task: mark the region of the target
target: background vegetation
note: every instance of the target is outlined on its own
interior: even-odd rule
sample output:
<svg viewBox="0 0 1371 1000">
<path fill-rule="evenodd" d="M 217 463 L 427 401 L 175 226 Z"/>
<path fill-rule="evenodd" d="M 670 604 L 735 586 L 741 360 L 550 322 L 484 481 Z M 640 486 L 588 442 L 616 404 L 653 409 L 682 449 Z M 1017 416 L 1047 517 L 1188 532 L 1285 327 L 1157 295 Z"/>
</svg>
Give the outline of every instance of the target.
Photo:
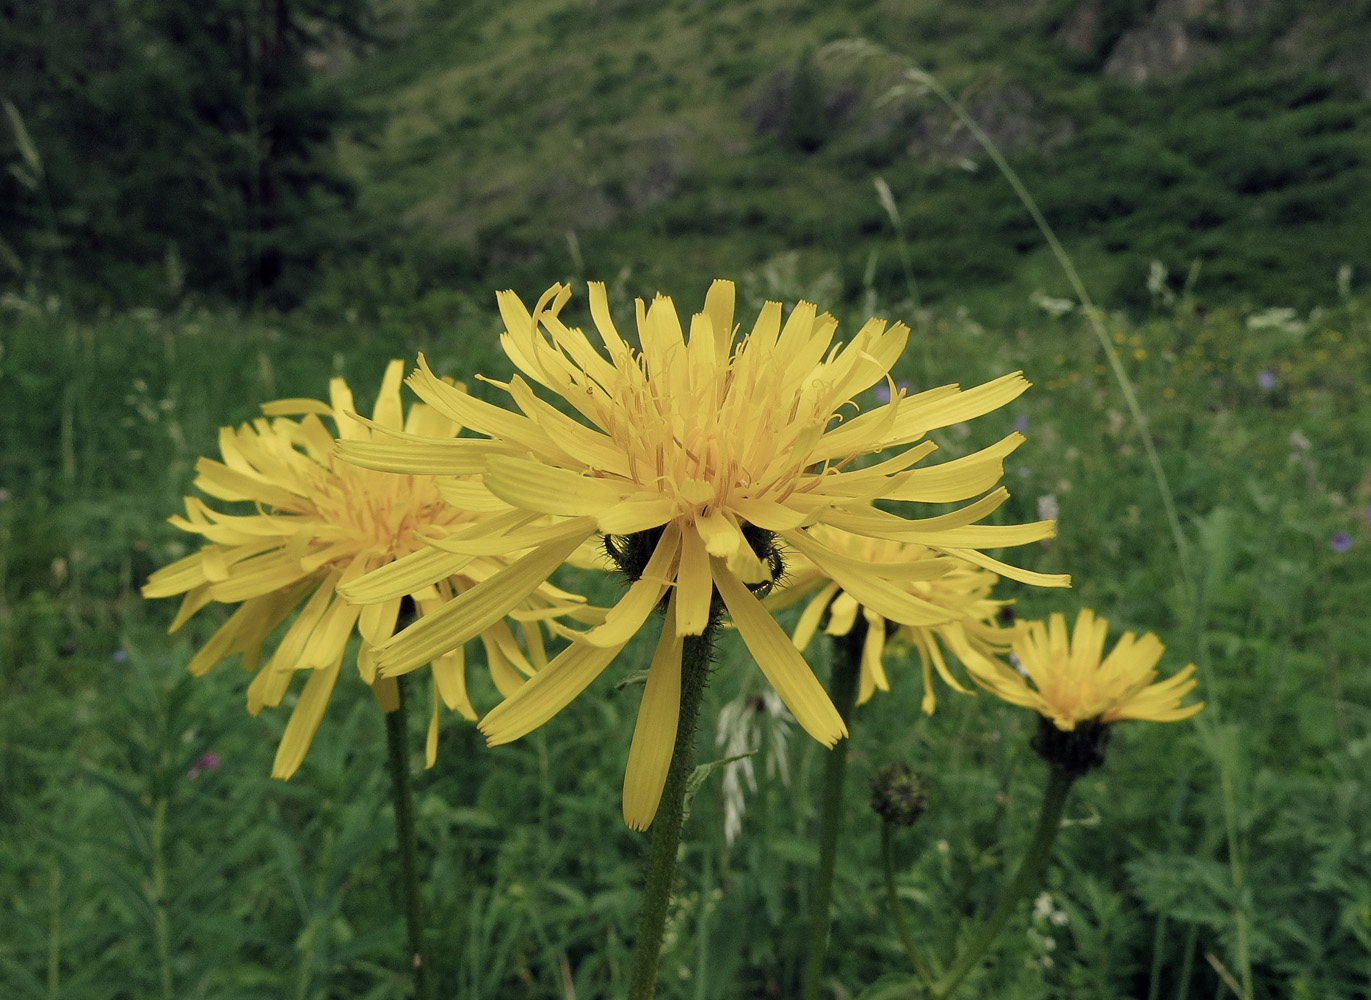
<svg viewBox="0 0 1371 1000">
<path fill-rule="evenodd" d="M 1338 267 L 1363 261 L 1371 168 L 1365 100 L 1371 88 L 1371 2 L 1311 5 L 1292 0 L 988 0 L 854 0 L 838 3 L 596 0 L 476 0 L 456 6 L 419 0 L 219 0 L 194 7 L 157 0 L 18 6 L 0 19 L 9 41 L 0 60 L 0 88 L 13 104 L 0 216 L 10 286 L 62 287 L 84 306 L 175 304 L 187 295 L 374 315 L 397 301 L 496 284 L 539 285 L 552 276 L 609 278 L 630 266 L 636 292 L 758 266 L 780 253 L 798 253 L 801 274 L 836 273 L 842 300 L 855 303 L 867 289 L 903 296 L 907 279 L 896 233 L 871 192 L 875 176 L 889 183 L 910 238 L 909 263 L 925 300 L 986 305 L 1064 287 L 1018 203 L 956 120 L 905 76 L 911 66 L 937 73 L 1005 149 L 1101 293 L 1117 306 L 1145 308 L 1144 281 L 1153 258 L 1180 276 L 1195 268 L 1194 293 L 1202 303 L 1279 302 L 1305 308 L 1334 297 Z"/>
<path fill-rule="evenodd" d="M 1371 691 L 1364 609 L 1371 600 L 1371 476 L 1360 444 L 1371 432 L 1371 302 L 1365 295 L 1366 76 L 1356 60 L 1368 5 L 1236 4 L 1186 18 L 1166 3 L 502 4 L 289 7 L 301 32 L 289 100 L 318 101 L 334 142 L 300 138 L 298 199 L 269 225 L 243 164 L 261 162 L 261 118 L 189 112 L 200 75 L 241 112 L 250 100 L 238 58 L 187 57 L 157 4 L 112 2 L 75 19 L 5 7 L 4 86 L 14 109 L 0 217 L 10 271 L 0 322 L 0 983 L 14 997 L 405 997 L 380 716 L 359 685 L 340 685 L 311 754 L 289 784 L 266 779 L 286 713 L 243 713 L 245 676 L 230 664 L 193 683 L 182 667 L 213 621 L 165 636 L 174 607 L 137 596 L 148 572 L 187 550 L 167 524 L 219 425 L 249 419 L 266 399 L 323 393 L 330 374 L 345 374 L 364 401 L 388 359 L 425 352 L 438 371 L 504 377 L 490 290 L 511 285 L 529 297 L 560 277 L 609 279 L 617 302 L 663 287 L 690 311 L 714 275 L 737 277 L 746 307 L 806 295 L 835 310 L 848 330 L 871 312 L 907 320 L 917 331 L 900 376 L 916 387 L 1024 370 L 1036 387 L 1013 408 L 938 436 L 948 458 L 1024 425 L 1029 439 L 1008 471 L 1011 520 L 1058 507 L 1061 537 L 1022 556 L 1035 569 L 1074 574 L 1069 595 L 1005 588 L 1029 617 L 1091 605 L 1120 629 L 1155 629 L 1168 645 L 1167 668 L 1197 662 L 1208 707 L 1193 724 L 1120 727 L 1105 768 L 1079 785 L 1040 906 L 1024 907 L 968 997 L 1219 997 L 1251 967 L 1254 997 L 1362 997 L 1371 985 Z M 631 648 L 611 675 L 529 739 L 488 751 L 472 727 L 447 717 L 438 767 L 416 776 L 436 969 L 445 996 L 514 998 L 610 997 L 621 991 L 636 909 L 642 840 L 622 827 L 618 795 L 638 694 L 613 687 L 647 652 Z M 914 672 L 893 667 L 894 691 L 862 714 L 836 905 L 832 995 L 852 996 L 902 961 L 881 897 L 875 821 L 860 779 L 892 760 L 910 760 L 931 782 L 931 813 L 897 843 L 905 905 L 931 951 L 944 955 L 992 900 L 1032 827 L 1041 769 L 1025 747 L 1032 720 L 984 698 L 942 698 L 936 716 L 921 718 Z M 758 777 L 783 752 L 791 780 L 763 777 L 730 844 L 717 777 L 695 798 L 660 995 L 685 998 L 793 996 L 802 959 L 820 748 L 759 718 Z M 1111 313 L 1106 322 L 1150 420 L 1180 510 L 1196 587 L 1187 590 L 1134 429 L 1102 356 L 1022 211 L 967 138 L 903 74 L 913 64 L 938 72 L 1004 145 Z M 720 707 L 763 683 L 737 643 L 724 644 L 700 741 L 711 742 Z M 1169 76 L 1128 49 L 1175 22 L 1198 57 Z M 214 4 L 184 37 L 247 39 L 209 27 L 274 6 Z M 255 264 L 273 246 L 283 253 L 275 282 Z M 188 167 L 195 134 L 214 170 Z M 897 216 L 882 206 L 873 177 L 888 182 Z M 81 57 L 100 39 L 107 62 Z"/>
</svg>

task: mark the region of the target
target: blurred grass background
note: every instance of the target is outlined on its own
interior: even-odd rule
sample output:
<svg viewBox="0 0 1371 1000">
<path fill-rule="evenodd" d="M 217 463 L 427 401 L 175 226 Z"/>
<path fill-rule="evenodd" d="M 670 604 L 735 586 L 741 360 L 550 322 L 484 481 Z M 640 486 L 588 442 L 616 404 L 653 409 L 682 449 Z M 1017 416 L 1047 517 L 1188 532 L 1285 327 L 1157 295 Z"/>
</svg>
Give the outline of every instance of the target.
<svg viewBox="0 0 1371 1000">
<path fill-rule="evenodd" d="M 1009 520 L 1057 507 L 1060 537 L 1010 559 L 1076 579 L 1068 595 L 1005 586 L 1025 617 L 1090 605 L 1120 629 L 1155 630 L 1168 645 L 1167 670 L 1196 661 L 1209 707 L 1193 724 L 1121 727 L 1105 769 L 1080 782 L 1039 908 L 1025 907 L 968 997 L 1220 997 L 1250 964 L 1254 997 L 1362 997 L 1371 985 L 1371 684 L 1364 610 L 1371 601 L 1371 477 L 1361 443 L 1371 436 L 1365 49 L 1371 5 L 1066 3 L 523 3 L 280 4 L 311 37 L 295 106 L 335 108 L 336 129 L 309 149 L 339 182 L 273 214 L 253 199 L 265 155 L 222 177 L 175 145 L 172 114 L 147 163 L 95 156 L 128 140 L 72 131 L 102 107 L 123 124 L 152 111 L 112 100 L 134 84 L 223 82 L 222 99 L 246 108 L 229 60 L 193 75 L 168 39 L 199 37 L 156 4 L 89 4 L 87 21 L 3 15 L 21 54 L 77 36 L 106 53 L 100 71 L 50 81 L 58 63 L 10 57 L 0 350 L 0 987 L 12 997 L 405 997 L 381 719 L 360 685 L 340 685 L 302 771 L 288 784 L 266 779 L 286 714 L 242 712 L 246 676 L 229 663 L 195 683 L 182 670 L 212 617 L 167 637 L 174 605 L 137 596 L 147 573 L 189 550 L 167 523 L 221 425 L 250 419 L 267 399 L 323 395 L 330 375 L 345 375 L 365 406 L 386 360 L 424 352 L 439 373 L 506 377 L 492 290 L 513 286 L 528 300 L 554 280 L 606 279 L 618 308 L 659 288 L 693 311 L 713 276 L 737 278 L 743 315 L 768 298 L 814 298 L 852 330 L 871 313 L 909 322 L 916 334 L 896 376 L 917 388 L 1023 370 L 1036 386 L 1009 408 L 937 435 L 948 458 L 1023 426 L 1029 440 L 1007 467 Z M 446 717 L 438 766 L 416 776 L 435 968 L 444 996 L 611 998 L 622 990 L 636 913 L 642 840 L 622 827 L 618 796 L 638 694 L 613 687 L 647 657 L 644 640 L 560 716 L 526 740 L 490 751 L 461 719 Z M 1041 768 L 1025 747 L 1032 720 L 984 698 L 941 697 L 936 716 L 921 718 L 914 670 L 892 666 L 893 692 L 862 710 L 836 898 L 832 996 L 851 997 L 902 961 L 881 897 L 876 820 L 865 808 L 864 776 L 905 759 L 929 778 L 931 813 L 899 841 L 902 893 L 918 933 L 942 956 L 990 905 L 1032 828 Z M 788 782 L 763 778 L 730 845 L 716 778 L 695 799 L 662 976 L 663 997 L 791 997 L 802 961 L 820 750 L 791 729 Z M 1188 593 L 1138 440 L 1104 358 L 1020 205 L 947 113 L 907 82 L 910 65 L 937 72 L 1005 148 L 1109 313 L 1105 320 L 1150 420 L 1199 576 Z M 702 745 L 724 703 L 759 692 L 761 675 L 730 640 L 710 688 Z M 261 105 L 220 127 L 219 169 L 269 120 Z M 212 4 L 246 46 L 265 6 Z M 1147 38 L 1185 39 L 1192 65 L 1148 58 Z M 759 719 L 759 776 L 779 747 L 773 724 Z M 322 28 L 363 13 L 353 42 Z M 95 11 L 121 29 L 80 37 Z M 472 652 L 478 709 L 494 704 Z M 875 177 L 889 184 L 897 218 L 876 197 Z M 147 65 L 126 55 L 154 37 Z"/>
</svg>

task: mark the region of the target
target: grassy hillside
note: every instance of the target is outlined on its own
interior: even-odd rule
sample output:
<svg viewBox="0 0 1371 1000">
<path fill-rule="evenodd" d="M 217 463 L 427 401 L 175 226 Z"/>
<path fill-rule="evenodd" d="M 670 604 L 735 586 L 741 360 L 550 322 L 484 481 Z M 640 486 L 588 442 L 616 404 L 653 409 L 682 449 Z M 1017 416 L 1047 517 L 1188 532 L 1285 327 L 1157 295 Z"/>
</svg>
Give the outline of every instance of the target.
<svg viewBox="0 0 1371 1000">
<path fill-rule="evenodd" d="M 627 266 L 638 291 L 738 272 L 792 251 L 802 281 L 832 274 L 850 301 L 869 288 L 903 294 L 908 284 L 892 220 L 875 196 L 875 177 L 889 182 L 910 243 L 910 264 L 921 298 L 963 302 L 1062 290 L 1052 268 L 1038 264 L 1042 241 L 1003 180 L 943 106 L 907 79 L 911 66 L 934 72 L 1004 147 L 1106 301 L 1142 305 L 1152 259 L 1181 276 L 1195 270 L 1195 292 L 1209 303 L 1241 299 L 1305 306 L 1334 295 L 1339 266 L 1359 264 L 1371 224 L 1371 202 L 1356 195 L 1371 185 L 1365 57 L 1355 44 L 1371 27 L 1371 4 L 1340 4 L 1314 16 L 1295 3 L 1150 5 L 1119 0 L 861 3 L 477 1 L 456 6 L 418 1 L 390 9 L 387 43 L 348 70 L 343 84 L 374 114 L 365 135 L 345 148 L 346 162 L 361 184 L 364 227 L 381 260 L 407 260 L 423 282 L 537 285 L 564 275 L 612 278 Z M 1178 68 L 1157 63 L 1156 38 L 1180 44 L 1189 62 Z M 357 285 L 345 272 L 328 293 L 346 298 Z"/>
</svg>

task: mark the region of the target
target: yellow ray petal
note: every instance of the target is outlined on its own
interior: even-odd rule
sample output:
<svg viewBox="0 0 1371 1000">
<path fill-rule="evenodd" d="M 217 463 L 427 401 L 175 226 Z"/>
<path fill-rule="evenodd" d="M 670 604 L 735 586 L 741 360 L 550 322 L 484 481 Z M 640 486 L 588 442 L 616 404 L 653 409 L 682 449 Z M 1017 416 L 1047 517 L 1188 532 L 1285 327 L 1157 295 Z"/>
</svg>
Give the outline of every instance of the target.
<svg viewBox="0 0 1371 1000">
<path fill-rule="evenodd" d="M 632 829 L 646 830 L 655 816 L 672 756 L 679 722 L 683 641 L 675 619 L 675 594 L 668 605 L 660 637 L 650 667 L 637 717 L 623 788 L 623 813 L 626 824 Z"/>
<path fill-rule="evenodd" d="M 449 709 L 458 712 L 469 721 L 475 722 L 477 717 L 468 697 L 465 676 L 465 647 L 458 647 L 448 653 L 436 658 L 432 663 L 431 668 L 436 694 Z"/>
<path fill-rule="evenodd" d="M 238 472 L 208 458 L 200 458 L 195 466 L 197 475 L 194 484 L 197 488 L 214 497 L 230 501 L 254 501 L 273 507 L 289 508 L 298 502 L 300 498 L 296 494 L 272 481 Z"/>
<path fill-rule="evenodd" d="M 876 575 L 859 561 L 839 556 L 805 535 L 802 531 L 786 533 L 783 537 L 803 553 L 855 600 L 888 620 L 915 626 L 935 625 L 953 619 L 953 614 L 945 609 L 922 599 Z"/>
<path fill-rule="evenodd" d="M 320 669 L 337 660 L 341 660 L 361 609 L 335 596 L 310 638 L 297 669 Z"/>
<path fill-rule="evenodd" d="M 716 510 L 706 516 L 696 518 L 695 525 L 711 556 L 726 558 L 734 554 L 742 546 L 746 544 L 739 527 L 721 510 Z"/>
<path fill-rule="evenodd" d="M 140 591 L 146 599 L 162 598 L 192 590 L 206 582 L 202 554 L 198 552 L 182 558 L 154 572 Z"/>
<path fill-rule="evenodd" d="M 510 698 L 525 682 L 525 677 L 513 668 L 497 644 L 493 642 L 487 629 L 479 637 L 486 652 L 487 668 L 502 698 Z"/>
<path fill-rule="evenodd" d="M 620 483 L 610 479 L 587 477 L 571 471 L 524 459 L 496 456 L 490 459 L 484 481 L 490 491 L 510 504 L 525 510 L 567 516 L 598 514 L 636 492 L 637 486 L 631 483 Z"/>
<path fill-rule="evenodd" d="M 397 711 L 399 707 L 398 681 L 393 678 L 377 678 L 375 682 L 369 685 L 374 699 L 382 712 L 387 714 Z"/>
<path fill-rule="evenodd" d="M 677 587 L 672 599 L 676 609 L 674 616 L 680 635 L 700 635 L 708 623 L 713 591 L 709 557 L 703 541 L 696 530 L 688 526 L 683 532 L 680 563 L 676 577 Z"/>
<path fill-rule="evenodd" d="M 959 501 L 992 489 L 1003 475 L 1003 460 L 1026 439 L 1016 431 L 994 445 L 958 459 L 935 466 L 911 471 L 900 477 L 898 488 L 882 494 L 883 499 L 906 500 L 930 503 Z"/>
<path fill-rule="evenodd" d="M 850 572 L 865 573 L 888 580 L 903 582 L 926 581 L 938 579 L 958 566 L 954 560 L 931 553 L 925 558 L 912 558 L 902 562 L 888 562 L 863 559 L 850 555 L 824 544 L 807 532 L 783 532 L 780 537 L 796 547 L 803 554 L 808 556 L 815 546 L 825 550 L 823 556 L 826 565 L 841 565 Z"/>
<path fill-rule="evenodd" d="M 447 537 L 426 539 L 429 545 L 446 552 L 455 552 L 481 556 L 506 556 L 524 549 L 539 547 L 576 533 L 585 539 L 595 531 L 595 518 L 583 517 L 538 524 L 539 514 L 511 511 L 512 523 L 518 527 L 508 530 L 500 530 L 505 526 L 496 524 L 495 518 L 479 523 L 475 530 L 467 530 Z"/>
<path fill-rule="evenodd" d="M 593 681 L 615 657 L 622 647 L 598 647 L 583 643 L 575 643 L 565 649 L 547 665 L 481 720 L 478 726 L 490 745 L 506 743 L 519 738 L 545 722 L 562 709 Z"/>
<path fill-rule="evenodd" d="M 235 603 L 289 586 L 306 575 L 300 568 L 299 561 L 288 552 L 275 551 L 240 562 L 227 579 L 212 584 L 210 591 L 215 600 L 225 603 Z"/>
<path fill-rule="evenodd" d="M 639 629 L 676 576 L 676 562 L 681 548 L 681 528 L 671 523 L 664 531 L 639 578 L 631 584 L 627 592 L 607 614 L 603 623 L 576 636 L 577 641 L 603 647 L 622 647 Z"/>
<path fill-rule="evenodd" d="M 432 710 L 426 734 L 425 747 L 425 768 L 432 768 L 436 763 L 439 729 L 439 716 L 438 697 L 435 690 L 432 697 Z"/>
<path fill-rule="evenodd" d="M 388 640 L 394 633 L 402 600 L 402 597 L 398 596 L 382 603 L 367 605 L 361 609 L 358 622 L 358 631 L 366 643 L 376 647 Z M 364 678 L 369 682 L 371 678 Z"/>
<path fill-rule="evenodd" d="M 498 620 L 547 580 L 590 532 L 577 523 L 575 533 L 558 541 L 550 542 L 513 563 L 506 569 L 473 587 L 411 625 L 378 650 L 380 670 L 389 676 L 407 672 L 464 643 Z"/>
<path fill-rule="evenodd" d="M 329 405 L 320 400 L 308 398 L 287 398 L 261 404 L 260 408 L 263 415 L 270 417 L 314 415 L 332 417 L 333 411 Z"/>
<path fill-rule="evenodd" d="M 509 510 L 509 504 L 491 493 L 478 479 L 444 479 L 437 482 L 437 488 L 444 501 L 462 510 L 473 513 L 495 513 Z"/>
<path fill-rule="evenodd" d="M 744 642 L 772 686 L 799 723 L 814 738 L 829 747 L 848 734 L 846 728 L 823 688 L 789 638 L 746 587 L 730 573 L 722 560 L 716 558 L 712 563 L 715 584 Z"/>
<path fill-rule="evenodd" d="M 1006 489 L 1000 487 L 974 502 L 948 513 L 921 519 L 906 519 L 875 508 L 834 509 L 825 515 L 824 521 L 832 526 L 858 535 L 895 540 L 927 543 L 925 539 L 934 533 L 958 529 L 973 524 L 993 512 L 1010 497 Z"/>
<path fill-rule="evenodd" d="M 288 722 L 273 764 L 272 777 L 286 780 L 293 775 L 301 763 L 317 731 L 339 672 L 339 663 L 335 662 L 330 666 L 316 670 L 311 673 Z"/>
<path fill-rule="evenodd" d="M 597 518 L 598 527 L 605 534 L 630 534 L 659 526 L 665 523 L 673 514 L 673 505 L 670 498 L 648 495 L 629 498 L 600 512 Z"/>
<path fill-rule="evenodd" d="M 186 593 L 174 619 L 168 628 L 168 633 L 175 633 L 188 619 L 212 601 L 207 584 L 202 584 Z"/>
<path fill-rule="evenodd" d="M 478 399 L 436 377 L 429 368 L 424 355 L 419 354 L 417 367 L 407 380 L 412 389 L 429 405 L 441 414 L 462 425 L 494 438 L 518 443 L 541 453 L 558 450 L 539 426 L 524 416 Z"/>
<path fill-rule="evenodd" d="M 947 554 L 992 571 L 1003 577 L 1033 586 L 1054 587 L 1071 587 L 1071 578 L 1069 574 L 1047 574 L 1029 571 L 1002 562 L 974 549 L 956 548 L 940 549 Z"/>
<path fill-rule="evenodd" d="M 501 442 L 473 438 L 445 439 L 410 437 L 395 433 L 396 441 L 358 440 L 338 441 L 334 453 L 343 461 L 361 468 L 390 473 L 420 475 L 467 475 L 480 473 L 491 455 L 509 453 L 511 447 Z"/>
<path fill-rule="evenodd" d="M 340 592 L 346 600 L 358 605 L 375 605 L 395 600 L 457 573 L 469 563 L 473 557 L 427 546 L 381 567 L 351 583 L 340 587 Z"/>
<path fill-rule="evenodd" d="M 769 531 L 783 531 L 800 527 L 811 515 L 811 510 L 801 510 L 769 499 L 739 498 L 729 502 L 729 506 L 735 515 L 748 523 Z"/>
<path fill-rule="evenodd" d="M 372 415 L 373 423 L 395 430 L 404 430 L 404 417 L 400 394 L 400 388 L 404 375 L 404 363 L 399 360 L 391 360 L 385 370 Z"/>
<path fill-rule="evenodd" d="M 829 582 L 814 597 L 805 608 L 793 632 L 792 641 L 797 650 L 802 651 L 806 648 L 835 595 L 839 592 L 839 584 Z"/>
<path fill-rule="evenodd" d="M 721 279 L 712 282 L 705 299 L 704 313 L 709 319 L 714 340 L 714 357 L 716 364 L 722 364 L 727 361 L 734 334 L 735 287 L 733 282 Z"/>
</svg>

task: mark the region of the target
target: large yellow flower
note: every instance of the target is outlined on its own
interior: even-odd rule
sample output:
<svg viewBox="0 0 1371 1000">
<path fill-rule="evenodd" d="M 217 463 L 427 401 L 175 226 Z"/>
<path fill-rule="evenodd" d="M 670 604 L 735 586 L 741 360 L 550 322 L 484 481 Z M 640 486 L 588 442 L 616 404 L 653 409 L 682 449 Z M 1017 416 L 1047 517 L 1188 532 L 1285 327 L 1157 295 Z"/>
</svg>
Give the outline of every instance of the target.
<svg viewBox="0 0 1371 1000">
<path fill-rule="evenodd" d="M 953 675 L 940 648 L 944 646 L 964 663 L 1000 658 L 1008 652 L 1019 629 L 999 625 L 999 614 L 1007 602 L 991 599 L 990 593 L 998 578 L 995 573 L 959 559 L 944 557 L 927 545 L 854 535 L 818 525 L 809 533 L 831 549 L 864 563 L 871 575 L 908 590 L 925 602 L 945 610 L 948 620 L 923 626 L 889 620 L 860 602 L 807 558 L 788 559 L 783 589 L 767 600 L 767 606 L 776 610 L 808 599 L 791 638 L 797 649 L 804 651 L 821 623 L 829 636 L 848 636 L 857 625 L 859 615 L 865 624 L 856 703 L 865 703 L 876 690 L 890 690 L 882 659 L 891 639 L 901 640 L 916 649 L 921 663 L 923 687 L 922 710 L 930 715 L 937 705 L 932 676 L 934 669 L 946 684 L 960 693 L 970 693 Z M 941 575 L 926 576 L 923 567 L 931 560 L 942 570 Z M 982 664 L 982 670 L 993 669 L 990 664 Z"/>
<path fill-rule="evenodd" d="M 245 669 L 259 668 L 264 640 L 297 608 L 301 610 L 246 691 L 249 712 L 280 703 L 298 669 L 310 672 L 276 754 L 272 775 L 286 779 L 298 768 L 317 730 L 353 631 L 360 633 L 359 672 L 386 712 L 399 707 L 395 679 L 378 676 L 374 649 L 393 635 L 405 596 L 420 617 L 505 567 L 504 560 L 484 557 L 456 561 L 427 545 L 421 536 L 479 529 L 481 519 L 507 507 L 472 484 L 429 476 L 393 476 L 359 468 L 335 458 L 335 435 L 320 418 L 330 418 L 341 440 L 366 441 L 375 433 L 352 415 L 353 396 L 342 378 L 330 382 L 330 402 L 291 398 L 263 405 L 264 418 L 219 432 L 222 461 L 200 458 L 194 486 L 212 498 L 256 505 L 256 513 L 224 514 L 195 497 L 185 497 L 186 516 L 170 519 L 177 527 L 207 539 L 198 551 L 154 573 L 142 591 L 148 599 L 185 594 L 172 632 L 209 603 L 241 604 L 187 665 L 198 677 L 229 656 L 241 654 Z M 421 403 L 411 407 L 406 420 L 399 395 L 404 365 L 394 360 L 386 370 L 371 423 L 374 427 L 451 438 L 460 426 Z M 436 752 L 439 700 L 473 721 L 477 717 L 467 697 L 462 647 L 454 644 L 432 658 L 434 705 L 426 745 L 430 766 Z M 437 557 L 443 567 L 383 603 L 361 608 L 335 595 L 338 588 L 384 565 L 418 569 Z M 480 630 L 496 685 L 508 694 L 519 686 L 532 667 L 507 624 L 497 619 Z M 536 625 L 522 629 L 534 662 L 545 662 Z M 563 604 L 562 595 L 548 591 L 531 599 L 543 609 Z M 462 506 L 474 498 L 479 511 Z"/>
<path fill-rule="evenodd" d="M 1034 709 L 1065 732 L 1087 722 L 1109 723 L 1127 719 L 1175 721 L 1191 717 L 1203 708 L 1203 702 L 1182 706 L 1181 699 L 1197 685 L 1193 663 L 1166 680 L 1158 682 L 1155 668 L 1166 647 L 1150 632 L 1139 638 L 1127 631 L 1107 657 L 1102 655 L 1109 622 L 1082 608 L 1069 638 L 1064 615 L 1053 613 L 1047 625 L 1031 621 L 1013 647 L 1023 673 L 996 662 L 993 669 L 980 669 L 968 662 L 974 680 L 1007 702 Z"/>
<path fill-rule="evenodd" d="M 1008 497 L 996 484 L 1017 435 L 971 456 L 926 469 L 912 468 L 937 447 L 921 440 L 929 430 L 975 417 L 1015 399 L 1029 384 L 1015 373 L 967 391 L 947 385 L 858 414 L 852 398 L 884 379 L 906 343 L 908 328 L 872 319 L 844 346 L 833 344 L 837 321 L 802 302 L 784 320 L 779 303 L 764 306 L 750 333 L 737 338 L 732 282 L 714 282 L 686 337 L 670 298 L 637 303 L 638 350 L 617 333 L 602 284 L 590 284 L 590 312 L 606 354 L 558 318 L 570 289 L 554 285 L 530 311 L 512 291 L 499 295 L 505 352 L 525 376 L 552 391 L 584 419 L 578 421 L 537 396 L 523 378 L 491 383 L 508 394 L 518 413 L 480 401 L 436 378 L 422 361 L 409 383 L 433 408 L 489 438 L 343 445 L 343 456 L 372 468 L 400 472 L 483 473 L 486 488 L 520 511 L 487 538 L 436 542 L 455 556 L 528 549 L 509 569 L 418 621 L 379 651 L 383 674 L 401 673 L 466 640 L 542 583 L 570 553 L 595 533 L 629 538 L 614 550 L 640 549 L 646 557 L 627 592 L 600 625 L 588 631 L 479 723 L 492 745 L 521 737 L 563 708 L 609 664 L 666 595 L 665 625 L 649 671 L 625 780 L 624 813 L 630 827 L 645 828 L 655 815 L 677 728 L 683 638 L 704 633 L 717 595 L 767 679 L 806 731 L 829 747 L 846 734 L 842 720 L 798 651 L 748 587 L 770 581 L 769 540 L 777 535 L 820 567 L 865 606 L 896 623 L 922 626 L 949 620 L 949 612 L 872 572 L 865 563 L 830 547 L 808 529 L 822 522 L 859 535 L 920 543 L 1031 584 L 1066 585 L 1066 579 L 1010 568 L 979 551 L 1049 538 L 1054 524 L 978 525 Z M 947 514 L 916 521 L 879 510 L 874 500 L 956 502 L 984 493 L 980 500 Z M 391 591 L 363 580 L 345 591 L 355 601 L 384 600 Z M 858 468 L 858 458 L 885 449 L 900 449 L 879 464 Z M 909 571 L 939 575 L 937 559 Z"/>
</svg>

